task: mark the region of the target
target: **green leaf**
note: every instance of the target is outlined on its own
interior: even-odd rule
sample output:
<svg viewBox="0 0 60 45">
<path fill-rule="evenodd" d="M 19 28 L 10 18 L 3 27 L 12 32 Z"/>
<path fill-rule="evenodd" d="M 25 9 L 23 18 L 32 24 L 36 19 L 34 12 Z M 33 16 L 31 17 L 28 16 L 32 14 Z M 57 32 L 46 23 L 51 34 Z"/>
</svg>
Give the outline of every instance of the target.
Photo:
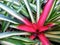
<svg viewBox="0 0 60 45">
<path fill-rule="evenodd" d="M 60 39 L 53 38 L 49 38 L 49 40 L 59 43 L 60 43 Z"/>
<path fill-rule="evenodd" d="M 40 0 L 38 0 L 36 1 L 37 5 L 37 14 L 36 21 L 38 21 L 40 17 Z"/>
<path fill-rule="evenodd" d="M 4 38 L 6 39 L 2 39 L 1 42 L 1 43 L 5 45 L 6 44 L 10 44 L 8 43 L 15 45 L 25 45 L 23 41 L 19 40 L 17 40 L 9 38 Z"/>
<path fill-rule="evenodd" d="M 2 14 L 0 14 L 0 20 L 2 20 L 10 22 L 15 24 L 19 24 L 18 23 L 14 21 L 8 17 L 7 17 Z"/>
<path fill-rule="evenodd" d="M 6 38 L 11 36 L 18 35 L 31 35 L 29 33 L 25 32 L 3 32 L 5 33 L 0 33 L 0 39 Z"/>
<path fill-rule="evenodd" d="M 19 0 L 2 0 L 4 1 L 11 2 L 17 5 L 19 5 Z"/>
<path fill-rule="evenodd" d="M 2 21 L 2 31 L 5 32 L 9 26 L 10 24 L 10 22 Z M 10 7 L 14 4 L 11 3 L 9 2 L 8 1 L 6 5 Z M 10 15 L 5 11 L 4 10 L 5 13 L 3 14 L 7 17 Z M 12 18 L 12 16 L 9 17 Z"/>
<path fill-rule="evenodd" d="M 29 3 L 31 8 L 35 11 L 38 11 L 36 9 L 36 5 L 31 3 Z"/>
<path fill-rule="evenodd" d="M 32 11 L 31 10 L 30 6 L 28 2 L 28 0 L 23 0 L 26 6 L 28 11 L 31 18 L 32 23 L 36 23 L 35 22 Z"/>
<path fill-rule="evenodd" d="M 60 36 L 58 35 L 46 34 L 45 35 L 49 38 L 53 38 L 60 39 Z"/>
<path fill-rule="evenodd" d="M 57 0 L 55 0 L 49 13 L 47 20 L 48 23 L 51 18 L 52 14 L 53 15 L 52 11 L 53 12 L 56 5 Z M 52 18 L 53 18 L 53 17 L 52 16 Z"/>
<path fill-rule="evenodd" d="M 48 21 L 48 22 L 52 22 L 53 20 L 53 22 L 59 21 L 55 19 L 58 18 L 60 15 L 60 14 L 54 14 L 56 15 L 49 20 Z M 57 21 L 55 21 L 55 20 L 56 20 Z"/>
<path fill-rule="evenodd" d="M 14 17 L 22 21 L 23 23 L 25 18 L 26 17 L 24 17 L 21 15 L 20 15 L 14 10 L 1 3 L 0 4 L 0 8 L 1 8 L 7 12 Z"/>
<path fill-rule="evenodd" d="M 54 34 L 55 35 L 60 34 L 60 31 L 50 31 L 45 33 L 50 34 Z"/>
<path fill-rule="evenodd" d="M 27 38 L 20 37 L 16 36 L 10 38 L 13 38 L 11 39 L 21 40 L 25 42 L 32 42 L 30 43 L 34 42 L 34 41 Z"/>
</svg>

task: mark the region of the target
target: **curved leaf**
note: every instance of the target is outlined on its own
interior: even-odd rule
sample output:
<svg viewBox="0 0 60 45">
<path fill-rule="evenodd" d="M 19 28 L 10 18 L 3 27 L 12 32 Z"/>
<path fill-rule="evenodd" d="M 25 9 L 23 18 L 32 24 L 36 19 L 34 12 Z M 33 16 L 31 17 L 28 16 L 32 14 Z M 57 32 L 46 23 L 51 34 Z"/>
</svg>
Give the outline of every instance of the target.
<svg viewBox="0 0 60 45">
<path fill-rule="evenodd" d="M 3 32 L 5 33 L 0 33 L 0 39 L 5 38 L 16 35 L 31 35 L 29 33 L 25 32 Z"/>
<path fill-rule="evenodd" d="M 0 20 L 2 20 L 10 22 L 15 24 L 19 24 L 18 23 L 14 21 L 8 17 L 7 17 L 2 14 L 0 14 Z"/>
</svg>

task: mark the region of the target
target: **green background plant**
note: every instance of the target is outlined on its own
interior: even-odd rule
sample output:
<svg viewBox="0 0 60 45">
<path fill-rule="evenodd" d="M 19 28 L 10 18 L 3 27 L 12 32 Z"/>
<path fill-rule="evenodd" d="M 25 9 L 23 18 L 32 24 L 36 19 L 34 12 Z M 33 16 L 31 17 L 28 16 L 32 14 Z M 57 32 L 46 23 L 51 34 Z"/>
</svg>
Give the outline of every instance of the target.
<svg viewBox="0 0 60 45">
<path fill-rule="evenodd" d="M 32 22 L 34 22 L 34 20 L 36 21 L 36 17 L 38 17 L 39 18 L 40 15 L 39 14 L 42 12 L 42 9 L 44 6 L 43 7 L 41 6 L 45 2 L 45 0 L 37 0 L 37 1 L 36 0 L 27 0 L 28 6 L 29 6 L 29 8 L 27 8 L 26 4 L 25 3 L 24 0 L 0 0 L 0 24 L 1 26 L 0 27 L 2 28 L 0 29 L 0 41 L 2 45 L 7 45 L 11 43 L 11 45 L 36 45 L 38 43 L 39 44 L 40 43 L 41 44 L 41 42 L 40 42 L 37 39 L 35 41 L 30 40 L 28 37 L 30 35 L 30 33 L 24 32 L 23 31 L 20 31 L 16 29 L 16 26 L 20 24 L 24 24 L 19 20 L 18 19 L 19 19 L 18 17 L 22 17 L 23 18 L 22 16 L 23 16 L 29 19 L 29 20 L 32 20 Z M 45 32 L 45 35 L 49 38 L 50 41 L 59 42 L 60 43 L 60 1 L 59 0 L 54 0 L 54 3 L 47 19 L 45 23 L 45 26 L 48 22 L 54 22 L 57 25 L 48 30 L 50 30 Z M 30 15 L 32 14 L 32 18 L 34 17 L 34 20 L 33 19 L 30 19 L 31 17 Z M 18 16 L 18 17 L 15 17 L 15 15 Z M 28 9 L 30 9 L 30 13 Z M 39 3 L 38 1 L 40 1 Z M 36 14 L 38 12 L 38 14 Z M 23 15 L 21 16 L 21 15 Z M 37 2 L 37 3 L 36 2 Z M 38 4 L 39 4 L 39 5 Z M 38 6 L 37 5 L 38 5 Z M 38 8 L 38 9 L 37 9 Z M 38 15 L 38 16 L 37 16 Z"/>
</svg>

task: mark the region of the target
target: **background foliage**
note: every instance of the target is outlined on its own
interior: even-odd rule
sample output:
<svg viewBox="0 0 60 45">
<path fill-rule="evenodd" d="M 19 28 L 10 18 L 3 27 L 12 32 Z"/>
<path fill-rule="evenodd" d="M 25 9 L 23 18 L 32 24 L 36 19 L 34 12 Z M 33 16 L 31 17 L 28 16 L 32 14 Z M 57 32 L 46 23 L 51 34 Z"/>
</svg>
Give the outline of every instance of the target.
<svg viewBox="0 0 60 45">
<path fill-rule="evenodd" d="M 23 0 L 0 0 L 0 42 L 2 45 L 38 45 L 38 44 L 41 44 L 41 42 L 39 42 L 39 40 L 36 39 L 35 41 L 34 40 L 31 40 L 28 37 L 30 35 L 30 33 L 24 32 L 23 31 L 20 31 L 18 29 L 16 29 L 16 26 L 20 24 L 23 24 L 23 22 L 20 21 L 20 20 L 18 20 L 21 17 L 21 18 L 24 18 L 25 17 L 28 18 L 29 20 L 32 20 L 30 19 L 30 15 L 31 13 L 29 12 L 29 10 L 28 10 L 29 8 L 27 8 L 25 2 Z M 45 33 L 46 36 L 49 38 L 49 40 L 54 42 L 60 43 L 60 0 L 54 0 L 55 2 L 49 14 L 48 18 L 47 19 L 45 23 L 45 26 L 48 22 L 54 22 L 57 25 L 49 29 L 49 31 L 47 31 Z M 36 17 L 38 16 L 36 14 L 38 12 L 38 15 L 42 12 L 42 9 L 43 9 L 46 2 L 46 0 L 39 0 L 41 2 L 39 3 L 39 7 L 37 7 L 37 3 L 36 3 L 38 0 L 27 0 L 27 2 L 30 8 L 30 10 L 31 10 L 32 14 L 33 15 L 36 22 Z M 56 45 L 54 43 L 51 44 Z M 38 8 L 39 10 L 36 9 Z M 22 16 L 24 16 L 24 17 L 22 17 Z M 21 15 L 23 15 L 21 16 Z M 16 17 L 16 16 L 18 16 Z M 39 11 L 39 12 L 38 12 Z"/>
</svg>

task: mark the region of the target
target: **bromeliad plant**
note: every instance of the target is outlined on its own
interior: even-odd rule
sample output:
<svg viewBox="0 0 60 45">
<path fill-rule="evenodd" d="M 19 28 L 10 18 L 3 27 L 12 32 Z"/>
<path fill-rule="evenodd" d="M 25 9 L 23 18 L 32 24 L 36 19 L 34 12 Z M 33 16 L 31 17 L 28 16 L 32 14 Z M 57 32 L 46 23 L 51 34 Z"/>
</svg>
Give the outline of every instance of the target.
<svg viewBox="0 0 60 45">
<path fill-rule="evenodd" d="M 24 21 L 25 25 L 20 25 L 16 28 L 18 29 L 29 32 L 33 33 L 32 34 L 30 37 L 30 39 L 34 39 L 35 37 L 39 37 L 39 41 L 40 39 L 42 41 L 42 45 L 50 45 L 50 43 L 46 37 L 45 38 L 44 32 L 50 28 L 50 27 L 54 26 L 54 23 L 49 23 L 48 25 L 44 26 L 44 24 L 46 20 L 51 8 L 53 4 L 54 0 L 48 0 L 44 8 L 44 10 L 43 10 L 41 15 L 37 23 L 33 20 L 31 21 L 34 23 L 32 23 L 25 19 L 26 22 L 25 23 Z M 25 0 L 25 1 L 26 1 L 27 0 Z M 49 7 L 49 8 L 48 9 L 48 7 Z"/>
<path fill-rule="evenodd" d="M 41 9 L 41 7 L 40 7 L 40 0 L 38 0 L 36 1 L 36 0 L 32 1 L 32 0 L 28 1 L 27 0 L 19 1 L 22 2 L 20 3 L 22 6 L 21 6 L 21 10 L 18 3 L 17 2 L 12 1 L 14 4 L 17 4 L 13 6 L 13 4 L 10 3 L 6 4 L 11 7 L 10 8 L 3 4 L 3 3 L 0 3 L 0 8 L 2 8 L 3 10 L 5 10 L 5 14 L 6 14 L 6 16 L 3 15 L 1 13 L 0 16 L 2 16 L 0 17 L 1 20 L 5 20 L 5 21 L 8 21 L 8 23 L 7 22 L 5 22 L 3 24 L 6 24 L 7 23 L 6 27 L 3 30 L 6 31 L 6 29 L 8 28 L 9 25 L 9 26 L 17 29 L 22 31 L 24 31 L 28 33 L 25 33 L 26 35 L 30 35 L 25 37 L 29 37 L 29 39 L 31 39 L 31 40 L 29 40 L 27 42 L 29 42 L 30 41 L 31 42 L 31 40 L 34 40 L 35 38 L 38 38 L 38 40 L 40 40 L 42 42 L 42 45 L 51 45 L 51 44 L 49 40 L 47 37 L 49 37 L 49 36 L 54 38 L 55 37 L 58 38 L 59 36 L 56 37 L 56 36 L 54 36 L 53 35 L 51 36 L 51 35 L 48 36 L 47 34 L 49 34 L 50 33 L 50 34 L 54 34 L 54 33 L 48 32 L 45 37 L 45 32 L 50 31 L 52 30 L 52 27 L 53 27 L 58 24 L 56 24 L 56 21 L 51 21 L 54 20 L 55 18 L 58 18 L 59 19 L 58 17 L 59 17 L 59 15 L 60 14 L 58 10 L 56 10 L 56 7 L 55 7 L 56 3 L 58 0 L 46 0 L 46 3 L 44 7 L 43 10 Z M 24 33 L 21 34 L 21 33 L 13 33 L 13 34 L 10 34 L 8 35 L 6 34 L 6 36 L 1 36 L 1 38 L 0 39 L 2 39 L 2 38 L 10 37 L 10 36 L 13 36 L 15 34 L 15 35 L 23 35 Z M 18 39 L 18 40 L 22 40 L 22 42 L 27 40 L 24 40 L 21 38 L 18 37 L 18 38 L 17 37 L 11 37 L 12 39 Z M 28 18 L 25 18 L 24 16 L 16 14 L 21 11 L 21 13 L 25 14 L 26 17 L 28 17 Z M 20 24 L 16 22 L 17 19 L 18 19 L 23 22 L 24 24 Z M 12 15 L 13 16 L 11 20 L 9 17 L 8 18 L 6 16 Z M 37 15 L 35 17 L 32 12 L 36 13 L 37 12 Z M 36 3 L 37 4 L 37 6 L 32 4 L 34 4 L 34 2 L 38 2 Z M 31 17 L 31 21 L 28 19 L 29 18 Z M 10 25 L 10 23 L 14 23 L 14 24 Z M 9 2 L 9 0 L 4 0 Z M 15 10 L 12 10 L 13 8 L 15 8 Z M 15 11 L 16 9 L 18 9 L 18 11 Z M 17 24 L 18 26 L 16 26 L 14 24 Z M 13 21 L 16 18 L 17 18 L 15 21 Z M 33 9 L 34 11 L 30 10 Z M 30 15 L 30 17 L 28 16 L 27 15 Z M 4 40 L 6 41 L 6 39 L 3 39 Z M 32 2 L 31 4 L 30 2 Z M 24 4 L 23 6 L 22 4 Z M 16 5 L 18 5 L 18 7 Z M 12 8 L 11 10 L 10 8 Z M 57 11 L 56 13 L 55 11 Z M 2 19 L 1 17 L 3 17 Z M 12 25 L 14 25 L 14 26 L 12 26 Z M 36 20 L 35 20 L 36 17 Z M 58 23 L 59 21 L 57 22 Z M 25 1 L 23 2 L 23 1 Z M 59 5 L 57 4 L 59 6 Z M 24 6 L 26 6 L 24 7 Z M 36 8 L 38 8 L 36 9 Z M 24 12 L 24 11 L 26 11 Z M 42 13 L 40 14 L 40 13 Z M 28 14 L 26 15 L 26 14 Z M 55 15 L 55 14 L 57 14 Z M 14 18 L 14 17 L 16 17 Z M 4 25 L 3 26 L 4 27 Z M 58 41 L 58 42 L 60 42 Z M 11 1 L 10 1 L 11 2 Z M 29 3 L 28 2 L 29 2 Z M 25 8 L 26 7 L 26 8 Z M 19 8 L 19 9 L 18 8 Z M 41 9 L 41 10 L 40 9 Z M 42 10 L 42 11 L 41 10 Z M 8 12 L 8 13 L 7 13 Z M 17 12 L 17 13 L 16 13 Z M 11 17 L 11 16 L 10 17 Z M 47 37 L 46 36 L 47 36 Z M 7 39 L 8 40 L 8 39 Z M 15 40 L 16 41 L 16 40 Z M 56 40 L 55 40 L 56 41 Z M 17 44 L 16 45 L 17 45 Z M 23 45 L 23 44 L 22 45 Z"/>
</svg>

